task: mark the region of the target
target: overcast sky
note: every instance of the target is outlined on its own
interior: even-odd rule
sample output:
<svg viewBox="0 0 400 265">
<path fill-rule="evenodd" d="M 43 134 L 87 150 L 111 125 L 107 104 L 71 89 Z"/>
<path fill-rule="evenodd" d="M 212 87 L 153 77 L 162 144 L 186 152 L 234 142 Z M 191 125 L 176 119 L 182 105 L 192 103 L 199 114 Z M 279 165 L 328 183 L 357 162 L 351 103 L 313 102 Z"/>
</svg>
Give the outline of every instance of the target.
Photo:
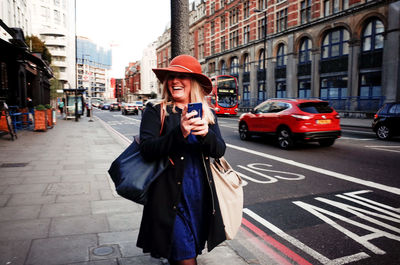
<svg viewBox="0 0 400 265">
<path fill-rule="evenodd" d="M 120 78 L 124 77 L 124 68 L 130 62 L 141 60 L 143 50 L 151 43 L 161 36 L 170 22 L 170 0 L 76 0 L 77 8 L 77 35 L 86 37 L 90 39 L 95 43 L 107 49 L 112 43 L 112 47 L 113 64 L 111 73 L 111 77 Z"/>
</svg>

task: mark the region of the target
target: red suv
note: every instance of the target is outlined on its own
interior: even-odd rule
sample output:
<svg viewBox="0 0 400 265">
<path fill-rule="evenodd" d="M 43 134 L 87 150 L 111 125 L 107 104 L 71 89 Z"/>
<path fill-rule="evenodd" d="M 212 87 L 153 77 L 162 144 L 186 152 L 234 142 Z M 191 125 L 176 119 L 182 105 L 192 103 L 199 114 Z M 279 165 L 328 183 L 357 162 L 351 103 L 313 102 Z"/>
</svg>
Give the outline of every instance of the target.
<svg viewBox="0 0 400 265">
<path fill-rule="evenodd" d="M 290 149 L 294 145 L 296 141 L 317 141 L 322 146 L 329 146 L 333 145 L 336 139 L 340 137 L 341 133 L 340 122 L 340 116 L 334 109 L 330 107 L 328 102 L 319 100 L 293 99 L 270 99 L 260 104 L 249 113 L 242 114 L 239 119 L 239 135 L 242 140 L 248 139 L 253 135 L 271 134 L 277 136 L 279 146 L 283 149 Z"/>
</svg>

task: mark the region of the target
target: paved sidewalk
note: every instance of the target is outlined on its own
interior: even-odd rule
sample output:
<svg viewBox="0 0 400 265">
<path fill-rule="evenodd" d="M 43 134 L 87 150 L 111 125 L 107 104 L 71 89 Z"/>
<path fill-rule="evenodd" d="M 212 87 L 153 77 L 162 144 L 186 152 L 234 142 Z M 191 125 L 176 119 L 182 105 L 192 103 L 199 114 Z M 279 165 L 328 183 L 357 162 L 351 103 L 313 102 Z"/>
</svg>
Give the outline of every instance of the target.
<svg viewBox="0 0 400 265">
<path fill-rule="evenodd" d="M 7 134 L 0 138 L 0 264 L 30 264 L 34 265 L 65 264 L 99 265 L 120 264 L 160 264 L 161 261 L 144 254 L 135 245 L 141 218 L 142 206 L 116 196 L 113 192 L 113 185 L 106 171 L 115 157 L 123 151 L 124 145 L 116 138 L 114 133 L 107 131 L 99 121 L 89 122 L 87 118 L 83 118 L 78 122 L 71 120 L 58 120 L 56 126 L 46 132 L 18 131 L 18 140 L 12 141 Z M 198 264 L 222 264 L 239 265 L 251 263 L 259 264 L 250 254 L 242 258 L 228 243 L 224 243 L 210 253 L 201 255 Z"/>
</svg>

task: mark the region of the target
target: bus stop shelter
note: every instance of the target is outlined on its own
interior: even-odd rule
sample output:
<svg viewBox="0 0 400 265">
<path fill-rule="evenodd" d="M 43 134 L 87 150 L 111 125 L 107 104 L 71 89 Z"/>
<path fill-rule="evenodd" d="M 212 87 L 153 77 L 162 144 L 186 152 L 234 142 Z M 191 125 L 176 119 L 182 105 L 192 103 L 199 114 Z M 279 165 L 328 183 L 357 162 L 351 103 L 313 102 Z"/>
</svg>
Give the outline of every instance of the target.
<svg viewBox="0 0 400 265">
<path fill-rule="evenodd" d="M 63 89 L 64 93 L 65 101 L 65 107 L 66 119 L 70 119 L 69 118 L 73 119 L 75 118 L 75 114 L 76 102 L 78 103 L 77 106 L 77 113 L 79 118 L 82 114 L 83 116 L 84 102 L 83 93 L 87 90 L 85 89 Z"/>
</svg>

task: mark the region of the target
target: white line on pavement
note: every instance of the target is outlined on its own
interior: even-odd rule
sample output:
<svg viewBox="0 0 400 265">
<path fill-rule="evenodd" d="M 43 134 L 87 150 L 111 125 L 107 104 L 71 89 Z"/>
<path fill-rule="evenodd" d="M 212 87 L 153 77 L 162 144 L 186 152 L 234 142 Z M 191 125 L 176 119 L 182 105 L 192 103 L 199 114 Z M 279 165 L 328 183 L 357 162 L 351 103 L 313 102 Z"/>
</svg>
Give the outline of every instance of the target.
<svg viewBox="0 0 400 265">
<path fill-rule="evenodd" d="M 373 182 L 360 179 L 347 175 L 328 170 L 309 165 L 291 160 L 271 155 L 241 147 L 226 143 L 226 145 L 231 148 L 241 151 L 249 153 L 263 157 L 280 162 L 295 166 L 326 175 L 336 178 L 355 183 L 374 188 L 393 193 L 394 194 L 400 195 L 400 189 L 398 188 L 385 185 Z"/>
</svg>

